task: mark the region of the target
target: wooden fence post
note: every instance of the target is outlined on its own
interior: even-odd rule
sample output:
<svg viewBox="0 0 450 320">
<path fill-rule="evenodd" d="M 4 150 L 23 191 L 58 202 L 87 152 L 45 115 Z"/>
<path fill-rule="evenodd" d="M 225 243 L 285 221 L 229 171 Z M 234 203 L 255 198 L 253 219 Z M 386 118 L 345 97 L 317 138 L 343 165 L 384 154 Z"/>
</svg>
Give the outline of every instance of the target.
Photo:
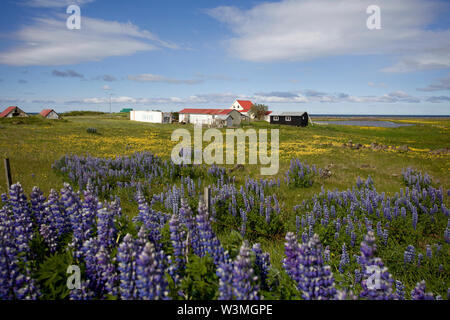
<svg viewBox="0 0 450 320">
<path fill-rule="evenodd" d="M 4 160 L 5 170 L 7 186 L 7 188 L 8 192 L 12 184 L 12 180 L 11 175 L 10 165 L 9 158 L 5 158 Z"/>
<path fill-rule="evenodd" d="M 206 206 L 206 208 L 209 212 L 211 201 L 211 191 L 210 187 L 205 187 L 204 190 L 204 202 Z"/>
</svg>

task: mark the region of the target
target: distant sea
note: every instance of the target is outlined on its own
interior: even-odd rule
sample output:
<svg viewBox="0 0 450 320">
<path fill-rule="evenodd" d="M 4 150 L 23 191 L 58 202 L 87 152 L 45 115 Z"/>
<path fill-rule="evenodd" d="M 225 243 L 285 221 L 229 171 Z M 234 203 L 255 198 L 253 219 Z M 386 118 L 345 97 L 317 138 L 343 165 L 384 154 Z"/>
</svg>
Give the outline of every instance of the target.
<svg viewBox="0 0 450 320">
<path fill-rule="evenodd" d="M 326 117 L 347 118 L 368 118 L 366 117 L 375 118 L 450 118 L 450 115 L 384 115 L 364 114 L 308 114 L 312 117 Z"/>
</svg>

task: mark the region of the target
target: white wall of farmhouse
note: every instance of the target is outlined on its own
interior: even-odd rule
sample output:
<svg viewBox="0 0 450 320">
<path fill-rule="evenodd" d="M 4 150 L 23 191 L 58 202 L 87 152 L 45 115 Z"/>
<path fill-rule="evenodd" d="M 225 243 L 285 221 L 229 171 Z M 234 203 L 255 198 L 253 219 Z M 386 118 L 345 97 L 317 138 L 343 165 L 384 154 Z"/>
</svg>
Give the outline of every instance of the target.
<svg viewBox="0 0 450 320">
<path fill-rule="evenodd" d="M 142 122 L 159 123 L 163 123 L 163 121 L 164 117 L 168 118 L 169 114 L 158 111 L 130 111 L 130 120 L 138 121 Z"/>
<path fill-rule="evenodd" d="M 243 110 L 243 107 L 239 104 L 237 100 L 232 104 L 231 109 L 237 110 L 238 111 Z"/>
<path fill-rule="evenodd" d="M 208 125 L 213 123 L 213 116 L 208 114 L 190 114 L 189 117 L 189 122 L 193 124 L 197 124 Z"/>
<path fill-rule="evenodd" d="M 53 111 L 51 111 L 47 116 L 48 119 L 59 119 L 59 117 L 57 113 Z"/>
</svg>

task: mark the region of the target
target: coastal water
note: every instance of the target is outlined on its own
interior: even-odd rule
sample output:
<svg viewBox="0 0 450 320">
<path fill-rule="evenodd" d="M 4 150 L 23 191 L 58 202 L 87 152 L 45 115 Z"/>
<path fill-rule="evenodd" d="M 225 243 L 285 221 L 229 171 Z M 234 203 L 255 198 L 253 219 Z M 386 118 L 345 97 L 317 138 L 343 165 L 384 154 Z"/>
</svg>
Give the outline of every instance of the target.
<svg viewBox="0 0 450 320">
<path fill-rule="evenodd" d="M 341 121 L 314 121 L 314 124 L 327 124 L 346 125 L 359 126 L 376 127 L 395 128 L 405 126 L 410 126 L 414 124 L 404 124 L 396 123 L 389 121 L 377 121 L 355 120 L 343 120 Z"/>
</svg>

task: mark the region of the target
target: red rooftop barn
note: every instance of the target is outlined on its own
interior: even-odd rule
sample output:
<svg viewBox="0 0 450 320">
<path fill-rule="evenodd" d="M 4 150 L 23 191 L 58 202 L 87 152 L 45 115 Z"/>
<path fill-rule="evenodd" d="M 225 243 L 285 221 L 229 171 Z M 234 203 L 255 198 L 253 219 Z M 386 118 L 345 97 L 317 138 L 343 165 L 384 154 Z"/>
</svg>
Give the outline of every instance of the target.
<svg viewBox="0 0 450 320">
<path fill-rule="evenodd" d="M 235 110 L 231 109 L 205 109 L 191 108 L 187 108 L 179 111 L 179 121 L 182 122 L 196 124 L 212 125 L 223 126 L 236 126 L 240 125 L 241 121 L 241 116 L 239 112 Z"/>
<path fill-rule="evenodd" d="M 230 108 L 238 111 L 244 116 L 243 118 L 252 118 L 254 117 L 250 117 L 250 113 L 249 112 L 252 106 L 253 106 L 253 102 L 249 100 L 235 100 L 235 101 Z"/>
<path fill-rule="evenodd" d="M 23 117 L 28 117 L 28 114 L 16 106 L 11 106 L 6 109 L 0 114 L 0 118 Z"/>
<path fill-rule="evenodd" d="M 45 109 L 41 111 L 40 114 L 42 116 L 45 118 L 50 119 L 60 119 L 60 116 L 52 109 Z"/>
</svg>

